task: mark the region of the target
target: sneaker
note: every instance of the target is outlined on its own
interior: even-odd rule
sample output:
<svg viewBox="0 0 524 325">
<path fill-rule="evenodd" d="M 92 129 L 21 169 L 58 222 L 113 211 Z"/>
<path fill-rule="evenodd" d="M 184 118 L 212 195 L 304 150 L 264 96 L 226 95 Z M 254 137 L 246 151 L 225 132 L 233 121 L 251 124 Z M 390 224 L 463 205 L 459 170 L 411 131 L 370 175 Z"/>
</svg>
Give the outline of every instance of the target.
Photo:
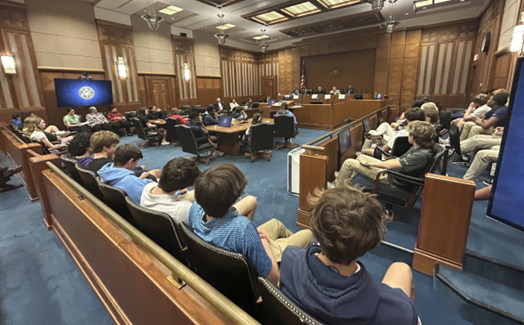
<svg viewBox="0 0 524 325">
<path fill-rule="evenodd" d="M 218 150 L 215 150 L 213 153 L 214 156 L 219 157 L 223 156 L 224 154 L 224 153 Z"/>
<path fill-rule="evenodd" d="M 484 180 L 483 183 L 484 184 L 488 186 L 493 184 L 493 179 L 489 180 Z"/>
<path fill-rule="evenodd" d="M 169 145 L 170 143 L 170 142 L 163 140 L 161 143 L 161 145 Z"/>
<path fill-rule="evenodd" d="M 335 185 L 335 183 L 331 182 L 327 182 L 327 188 L 330 189 L 337 187 Z"/>
</svg>

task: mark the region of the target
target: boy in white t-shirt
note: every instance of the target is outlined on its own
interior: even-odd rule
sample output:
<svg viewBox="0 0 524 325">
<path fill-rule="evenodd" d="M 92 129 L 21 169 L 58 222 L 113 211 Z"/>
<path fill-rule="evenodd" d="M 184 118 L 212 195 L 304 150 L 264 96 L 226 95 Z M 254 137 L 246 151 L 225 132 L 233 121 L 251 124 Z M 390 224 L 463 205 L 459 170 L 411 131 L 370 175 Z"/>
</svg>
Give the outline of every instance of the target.
<svg viewBox="0 0 524 325">
<path fill-rule="evenodd" d="M 470 104 L 463 117 L 464 118 L 459 118 L 452 121 L 452 123 L 455 123 L 461 132 L 466 122 L 473 121 L 477 118 L 481 117 L 491 110 L 491 107 L 487 106 L 486 104 L 489 98 L 489 95 L 480 93 L 475 96 L 473 100 Z"/>
<path fill-rule="evenodd" d="M 163 167 L 159 183 L 153 182 L 146 185 L 143 190 L 140 201 L 140 206 L 169 214 L 173 218 L 176 223 L 185 222 L 188 226 L 188 215 L 190 207 L 195 200 L 194 195 L 194 191 L 187 191 L 186 188 L 192 186 L 197 178 L 201 173 L 194 161 L 183 158 L 176 158 L 171 160 Z"/>
</svg>

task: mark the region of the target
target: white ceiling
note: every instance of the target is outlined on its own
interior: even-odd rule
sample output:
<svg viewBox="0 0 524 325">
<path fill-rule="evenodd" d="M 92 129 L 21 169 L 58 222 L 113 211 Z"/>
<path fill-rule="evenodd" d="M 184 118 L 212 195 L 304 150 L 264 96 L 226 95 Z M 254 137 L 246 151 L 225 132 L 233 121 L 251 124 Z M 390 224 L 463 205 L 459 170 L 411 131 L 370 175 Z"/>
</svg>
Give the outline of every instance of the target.
<svg viewBox="0 0 524 325">
<path fill-rule="evenodd" d="M 251 36 L 259 35 L 262 28 L 266 28 L 266 34 L 273 38 L 266 42 L 271 44 L 271 49 L 287 46 L 299 40 L 279 32 L 279 30 L 300 26 L 317 22 L 330 20 L 371 10 L 371 4 L 363 3 L 345 8 L 312 15 L 266 27 L 253 21 L 242 18 L 241 15 L 247 14 L 259 9 L 288 2 L 276 0 L 246 0 L 219 9 L 195 0 L 154 0 L 153 8 L 158 9 L 170 5 L 174 5 L 187 11 L 171 16 L 164 16 L 165 20 L 162 24 L 170 23 L 175 26 L 192 30 L 208 31 L 213 34 L 219 31 L 214 27 L 219 22 L 217 14 L 221 13 L 225 15 L 224 22 L 234 24 L 237 28 L 226 32 L 231 39 L 253 45 L 255 41 L 250 39 Z M 413 0 L 399 0 L 395 5 L 395 20 L 400 21 L 399 28 L 436 24 L 440 23 L 477 17 L 490 0 L 474 0 L 443 6 L 439 8 L 422 10 L 415 13 L 413 9 Z M 148 6 L 149 0 L 102 0 L 95 6 L 127 15 L 137 14 L 141 15 Z M 381 13 L 386 20 L 389 15 L 391 3 L 386 3 Z"/>
</svg>

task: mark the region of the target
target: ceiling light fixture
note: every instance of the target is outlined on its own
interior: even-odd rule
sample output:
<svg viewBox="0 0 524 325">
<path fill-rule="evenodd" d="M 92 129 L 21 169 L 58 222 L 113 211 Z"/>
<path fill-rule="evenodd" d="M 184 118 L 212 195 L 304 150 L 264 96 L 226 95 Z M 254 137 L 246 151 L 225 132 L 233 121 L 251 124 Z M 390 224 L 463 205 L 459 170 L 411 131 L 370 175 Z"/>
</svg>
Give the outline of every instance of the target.
<svg viewBox="0 0 524 325">
<path fill-rule="evenodd" d="M 215 38 L 217 38 L 220 45 L 224 45 L 226 43 L 226 39 L 230 36 L 227 34 L 225 34 L 225 30 L 221 29 L 219 33 L 214 34 Z M 218 14 L 220 24 L 223 25 L 223 22 L 224 14 L 220 13 L 221 14 Z"/>
<path fill-rule="evenodd" d="M 387 0 L 390 4 L 390 14 L 387 21 L 382 23 L 380 26 L 386 29 L 386 33 L 393 33 L 394 27 L 400 23 L 394 19 L 395 9 L 394 10 L 395 5 L 398 0 Z"/>
<path fill-rule="evenodd" d="M 365 0 L 365 2 L 371 3 L 372 9 L 373 11 L 378 13 L 379 12 L 383 9 L 385 0 Z"/>
<path fill-rule="evenodd" d="M 266 35 L 265 35 L 266 29 L 261 29 L 262 35 L 259 36 L 264 36 L 257 41 L 259 41 L 262 43 L 258 45 L 260 48 L 262 53 L 265 53 L 266 51 L 266 49 L 270 46 L 267 44 L 263 44 L 262 41 L 263 39 L 268 38 L 270 37 Z"/>
<path fill-rule="evenodd" d="M 230 29 L 236 27 L 235 25 L 229 23 L 226 23 L 226 24 L 215 27 L 217 28 L 215 29 L 224 30 Z"/>
<path fill-rule="evenodd" d="M 158 11 L 159 12 L 168 15 L 173 15 L 179 12 L 183 11 L 183 9 L 172 5 L 169 6 L 164 8 Z"/>
<path fill-rule="evenodd" d="M 148 0 L 148 6 L 144 13 L 141 17 L 146 21 L 148 25 L 151 30 L 156 30 L 159 28 L 160 24 L 164 19 L 163 17 L 157 15 L 156 11 L 153 8 L 153 0 Z"/>
</svg>

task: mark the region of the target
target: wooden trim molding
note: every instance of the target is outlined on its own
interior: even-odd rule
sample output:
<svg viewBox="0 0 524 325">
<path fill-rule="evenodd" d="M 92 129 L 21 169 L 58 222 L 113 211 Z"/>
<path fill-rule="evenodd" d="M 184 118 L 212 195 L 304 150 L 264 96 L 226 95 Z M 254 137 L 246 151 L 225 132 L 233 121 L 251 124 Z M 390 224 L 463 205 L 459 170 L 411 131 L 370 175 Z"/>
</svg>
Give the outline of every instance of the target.
<svg viewBox="0 0 524 325">
<path fill-rule="evenodd" d="M 174 77 L 177 75 L 173 73 L 164 73 L 152 72 L 148 72 L 138 71 L 137 74 L 140 75 L 148 75 L 163 76 L 167 76 Z"/>
<path fill-rule="evenodd" d="M 15 2 L 4 0 L 0 0 L 0 5 L 16 8 L 23 9 L 25 10 L 26 8 L 26 4 L 22 3 Z"/>
<path fill-rule="evenodd" d="M 195 77 L 200 78 L 210 78 L 221 79 L 222 77 L 223 76 L 218 76 L 202 75 L 198 75 Z"/>
<path fill-rule="evenodd" d="M 131 30 L 133 30 L 133 27 L 129 25 L 122 24 L 109 21 L 98 19 L 96 19 L 96 23 L 99 24 L 114 27 L 126 29 Z"/>
<path fill-rule="evenodd" d="M 510 46 L 507 46 L 495 52 L 494 55 L 495 57 L 499 57 L 504 55 L 508 53 L 510 53 Z"/>
<path fill-rule="evenodd" d="M 54 71 L 73 72 L 94 72 L 103 73 L 106 71 L 103 69 L 81 68 L 74 68 L 58 67 L 42 66 L 38 66 L 37 69 L 43 71 Z"/>
</svg>

